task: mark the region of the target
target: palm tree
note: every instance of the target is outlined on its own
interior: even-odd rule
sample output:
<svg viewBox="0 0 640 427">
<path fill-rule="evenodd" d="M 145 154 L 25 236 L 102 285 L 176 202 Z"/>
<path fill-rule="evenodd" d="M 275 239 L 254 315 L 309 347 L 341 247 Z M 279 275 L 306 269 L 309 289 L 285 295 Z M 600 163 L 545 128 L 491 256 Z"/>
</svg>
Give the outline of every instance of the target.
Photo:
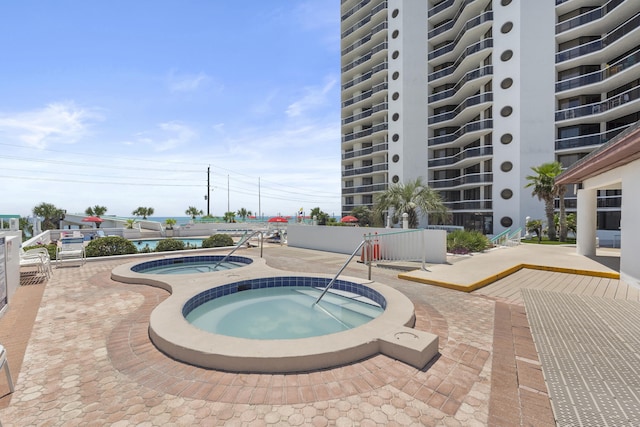
<svg viewBox="0 0 640 427">
<path fill-rule="evenodd" d="M 95 207 L 89 207 L 85 210 L 85 214 L 89 216 L 94 216 L 99 217 L 103 215 L 108 211 L 107 207 L 98 205 L 93 206 Z"/>
<path fill-rule="evenodd" d="M 423 184 L 419 176 L 415 181 L 411 181 L 406 184 L 393 184 L 385 191 L 377 194 L 375 202 L 374 211 L 378 214 L 382 214 L 385 210 L 393 209 L 393 221 L 398 223 L 403 213 L 409 214 L 409 228 L 417 228 L 419 223 L 419 215 L 427 215 L 430 222 L 439 223 L 446 222 L 449 217 L 449 213 L 440 196 L 436 191 Z"/>
<path fill-rule="evenodd" d="M 358 224 L 361 226 L 367 226 L 371 225 L 372 221 L 372 213 L 370 209 L 366 206 L 357 206 L 351 211 L 351 215 L 358 218 Z"/>
<path fill-rule="evenodd" d="M 329 221 L 329 215 L 321 210 L 319 207 L 316 207 L 311 210 L 310 214 L 311 218 L 316 218 L 318 226 L 319 225 L 326 225 Z"/>
<path fill-rule="evenodd" d="M 193 206 L 189 206 L 187 210 L 186 209 L 185 214 L 191 216 L 191 218 L 195 220 L 196 216 L 198 216 L 203 214 L 203 211 L 198 209 L 197 208 Z"/>
<path fill-rule="evenodd" d="M 555 205 L 555 197 L 560 197 L 560 241 L 566 241 L 567 232 L 566 219 L 566 214 L 564 204 L 564 196 L 566 189 L 564 185 L 560 186 L 555 184 L 555 179 L 562 171 L 562 165 L 558 162 L 549 162 L 536 167 L 530 167 L 536 174 L 525 177 L 529 182 L 524 188 L 533 188 L 532 192 L 532 196 L 536 196 L 545 203 L 545 213 L 547 220 L 549 239 L 555 241 L 557 238 L 554 217 Z"/>
<path fill-rule="evenodd" d="M 252 212 L 244 208 L 242 208 L 238 210 L 237 215 L 242 218 L 243 221 L 245 221 L 246 217 L 252 215 Z"/>
<path fill-rule="evenodd" d="M 34 207 L 32 212 L 35 216 L 43 218 L 42 227 L 43 231 L 46 230 L 57 229 L 59 223 L 64 217 L 65 211 L 56 207 L 52 204 L 48 203 L 42 203 Z"/>
<path fill-rule="evenodd" d="M 225 212 L 224 217 L 224 221 L 228 223 L 236 222 L 235 221 L 235 212 L 229 211 L 230 212 Z"/>
<path fill-rule="evenodd" d="M 154 208 L 150 207 L 138 207 L 137 209 L 132 212 L 132 215 L 138 216 L 142 216 L 145 221 L 147 217 L 148 216 L 152 216 L 154 212 Z"/>
</svg>

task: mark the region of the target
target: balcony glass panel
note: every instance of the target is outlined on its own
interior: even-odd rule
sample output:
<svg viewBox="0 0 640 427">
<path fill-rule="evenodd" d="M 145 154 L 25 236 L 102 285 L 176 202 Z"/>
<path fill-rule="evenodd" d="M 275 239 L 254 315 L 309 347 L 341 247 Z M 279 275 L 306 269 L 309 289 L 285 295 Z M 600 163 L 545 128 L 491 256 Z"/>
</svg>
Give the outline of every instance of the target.
<svg viewBox="0 0 640 427">
<path fill-rule="evenodd" d="M 485 119 L 487 120 L 478 121 L 466 124 L 453 133 L 446 135 L 430 138 L 429 138 L 428 142 L 428 146 L 433 146 L 452 142 L 461 136 L 467 133 L 487 129 L 492 129 L 492 119 Z"/>
<path fill-rule="evenodd" d="M 482 183 L 493 183 L 493 173 L 478 173 L 476 174 L 470 174 L 458 177 L 453 179 L 439 180 L 435 180 L 429 181 L 429 186 L 435 189 L 438 188 L 454 187 L 463 185 L 467 184 Z"/>
<path fill-rule="evenodd" d="M 444 99 L 454 96 L 457 91 L 461 88 L 468 82 L 481 77 L 491 75 L 493 74 L 493 70 L 492 66 L 489 65 L 470 71 L 463 76 L 456 84 L 453 88 L 428 96 L 428 102 L 433 102 Z"/>
<path fill-rule="evenodd" d="M 481 15 L 468 21 L 457 35 L 453 41 L 444 46 L 433 51 L 429 53 L 428 58 L 430 60 L 436 58 L 454 50 L 455 47 L 460 40 L 469 29 L 476 27 L 481 24 L 493 20 L 493 11 L 487 11 Z"/>
<path fill-rule="evenodd" d="M 457 106 L 454 110 L 444 113 L 429 117 L 427 122 L 430 124 L 437 123 L 453 119 L 465 109 L 472 106 L 492 101 L 493 97 L 491 92 L 481 94 L 468 98 L 462 103 Z"/>
<path fill-rule="evenodd" d="M 434 159 L 430 159 L 428 162 L 429 167 L 446 166 L 453 165 L 465 159 L 470 158 L 492 155 L 493 151 L 493 146 L 484 146 L 482 147 L 476 147 L 465 150 L 459 153 L 454 156 Z"/>
<path fill-rule="evenodd" d="M 608 99 L 602 102 L 595 103 L 573 108 L 557 111 L 555 115 L 555 120 L 559 121 L 603 113 L 617 107 L 640 98 L 640 87 L 636 87 Z"/>
<path fill-rule="evenodd" d="M 428 81 L 435 80 L 446 76 L 452 74 L 463 61 L 466 57 L 476 53 L 482 50 L 487 49 L 493 47 L 493 39 L 489 38 L 478 42 L 466 48 L 462 53 L 451 66 L 433 73 L 429 74 Z"/>
<path fill-rule="evenodd" d="M 606 132 L 595 134 L 578 136 L 569 138 L 557 139 L 555 142 L 555 149 L 558 150 L 575 148 L 599 145 L 607 142 L 629 127 L 629 125 L 621 127 Z"/>
<path fill-rule="evenodd" d="M 620 4 L 624 2 L 624 0 L 612 0 L 599 8 L 588 12 L 576 17 L 557 24 L 556 27 L 556 35 L 566 31 L 596 20 L 604 16 Z"/>
<path fill-rule="evenodd" d="M 559 92 L 587 85 L 599 82 L 619 73 L 624 70 L 629 68 L 639 63 L 640 61 L 640 49 L 617 62 L 602 70 L 569 79 L 556 83 L 556 92 Z"/>
<path fill-rule="evenodd" d="M 594 52 L 601 50 L 603 47 L 608 46 L 630 33 L 640 26 L 640 13 L 639 13 L 598 40 L 560 52 L 556 54 L 556 63 L 558 63 Z"/>
</svg>

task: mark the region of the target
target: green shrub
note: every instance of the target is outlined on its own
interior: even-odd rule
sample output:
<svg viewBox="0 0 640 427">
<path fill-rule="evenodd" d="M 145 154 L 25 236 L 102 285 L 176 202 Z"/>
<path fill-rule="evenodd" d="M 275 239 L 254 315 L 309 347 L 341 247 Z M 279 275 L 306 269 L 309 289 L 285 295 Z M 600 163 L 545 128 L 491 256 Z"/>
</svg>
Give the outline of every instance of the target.
<svg viewBox="0 0 640 427">
<path fill-rule="evenodd" d="M 86 253 L 87 257 L 96 257 L 117 255 L 134 254 L 138 252 L 136 246 L 130 241 L 125 238 L 118 236 L 108 236 L 95 239 L 89 242 L 86 248 Z"/>
<path fill-rule="evenodd" d="M 26 247 L 23 248 L 24 251 L 31 250 L 29 249 L 43 248 L 47 249 L 48 253 L 49 253 L 50 259 L 54 260 L 56 257 L 56 250 L 57 246 L 55 243 L 51 243 L 47 245 L 41 245 L 43 244 L 38 245 L 34 245 Z"/>
<path fill-rule="evenodd" d="M 184 250 L 185 248 L 185 243 L 181 240 L 172 239 L 164 239 L 158 242 L 156 247 L 155 252 L 173 251 Z"/>
<path fill-rule="evenodd" d="M 204 248 L 222 247 L 233 246 L 234 244 L 232 237 L 226 234 L 217 234 L 211 236 L 203 241 L 202 246 Z"/>
<path fill-rule="evenodd" d="M 447 251 L 456 254 L 466 254 L 472 252 L 480 252 L 487 249 L 491 246 L 490 240 L 484 235 L 478 231 L 456 230 L 447 235 Z"/>
</svg>

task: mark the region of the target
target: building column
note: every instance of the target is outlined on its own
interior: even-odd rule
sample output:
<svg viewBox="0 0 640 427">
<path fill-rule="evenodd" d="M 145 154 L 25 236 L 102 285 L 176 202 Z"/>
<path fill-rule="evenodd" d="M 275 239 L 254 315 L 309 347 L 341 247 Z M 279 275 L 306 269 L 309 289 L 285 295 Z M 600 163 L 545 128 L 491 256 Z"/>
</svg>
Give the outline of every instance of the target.
<svg viewBox="0 0 640 427">
<path fill-rule="evenodd" d="M 595 256 L 596 252 L 596 239 L 597 217 L 597 190 L 593 189 L 582 189 L 577 191 L 577 253 L 586 256 Z"/>
</svg>

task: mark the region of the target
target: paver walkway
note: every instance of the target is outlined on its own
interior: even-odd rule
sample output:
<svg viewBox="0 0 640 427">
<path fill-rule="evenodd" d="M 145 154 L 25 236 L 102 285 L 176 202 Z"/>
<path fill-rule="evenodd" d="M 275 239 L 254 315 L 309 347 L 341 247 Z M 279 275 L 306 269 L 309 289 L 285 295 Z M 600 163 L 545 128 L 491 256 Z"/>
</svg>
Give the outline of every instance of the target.
<svg viewBox="0 0 640 427">
<path fill-rule="evenodd" d="M 414 302 L 417 317 L 416 328 L 438 334 L 440 354 L 421 371 L 381 355 L 345 366 L 309 373 L 274 375 L 236 374 L 194 367 L 166 357 L 150 343 L 147 332 L 149 312 L 168 295 L 162 290 L 140 285 L 127 285 L 110 280 L 110 270 L 123 261 L 92 261 L 81 267 L 56 269 L 53 277 L 47 284 L 19 374 L 14 374 L 16 390 L 0 413 L 3 425 L 225 425 L 499 425 L 555 425 L 549 399 L 523 305 L 484 295 L 470 294 L 398 279 L 393 270 L 375 269 L 373 279 L 399 289 Z M 285 247 L 264 249 L 268 265 L 290 271 L 332 273 L 344 262 L 346 256 Z M 0 336 L 11 337 L 9 314 L 17 308 L 18 293 L 11 308 L 0 321 Z M 367 267 L 353 262 L 343 274 L 366 278 Z M 16 358 L 16 350 L 7 345 L 9 356 Z M 244 250 L 244 254 L 258 254 L 258 249 Z M 464 266 L 466 260 L 447 267 Z"/>
</svg>

